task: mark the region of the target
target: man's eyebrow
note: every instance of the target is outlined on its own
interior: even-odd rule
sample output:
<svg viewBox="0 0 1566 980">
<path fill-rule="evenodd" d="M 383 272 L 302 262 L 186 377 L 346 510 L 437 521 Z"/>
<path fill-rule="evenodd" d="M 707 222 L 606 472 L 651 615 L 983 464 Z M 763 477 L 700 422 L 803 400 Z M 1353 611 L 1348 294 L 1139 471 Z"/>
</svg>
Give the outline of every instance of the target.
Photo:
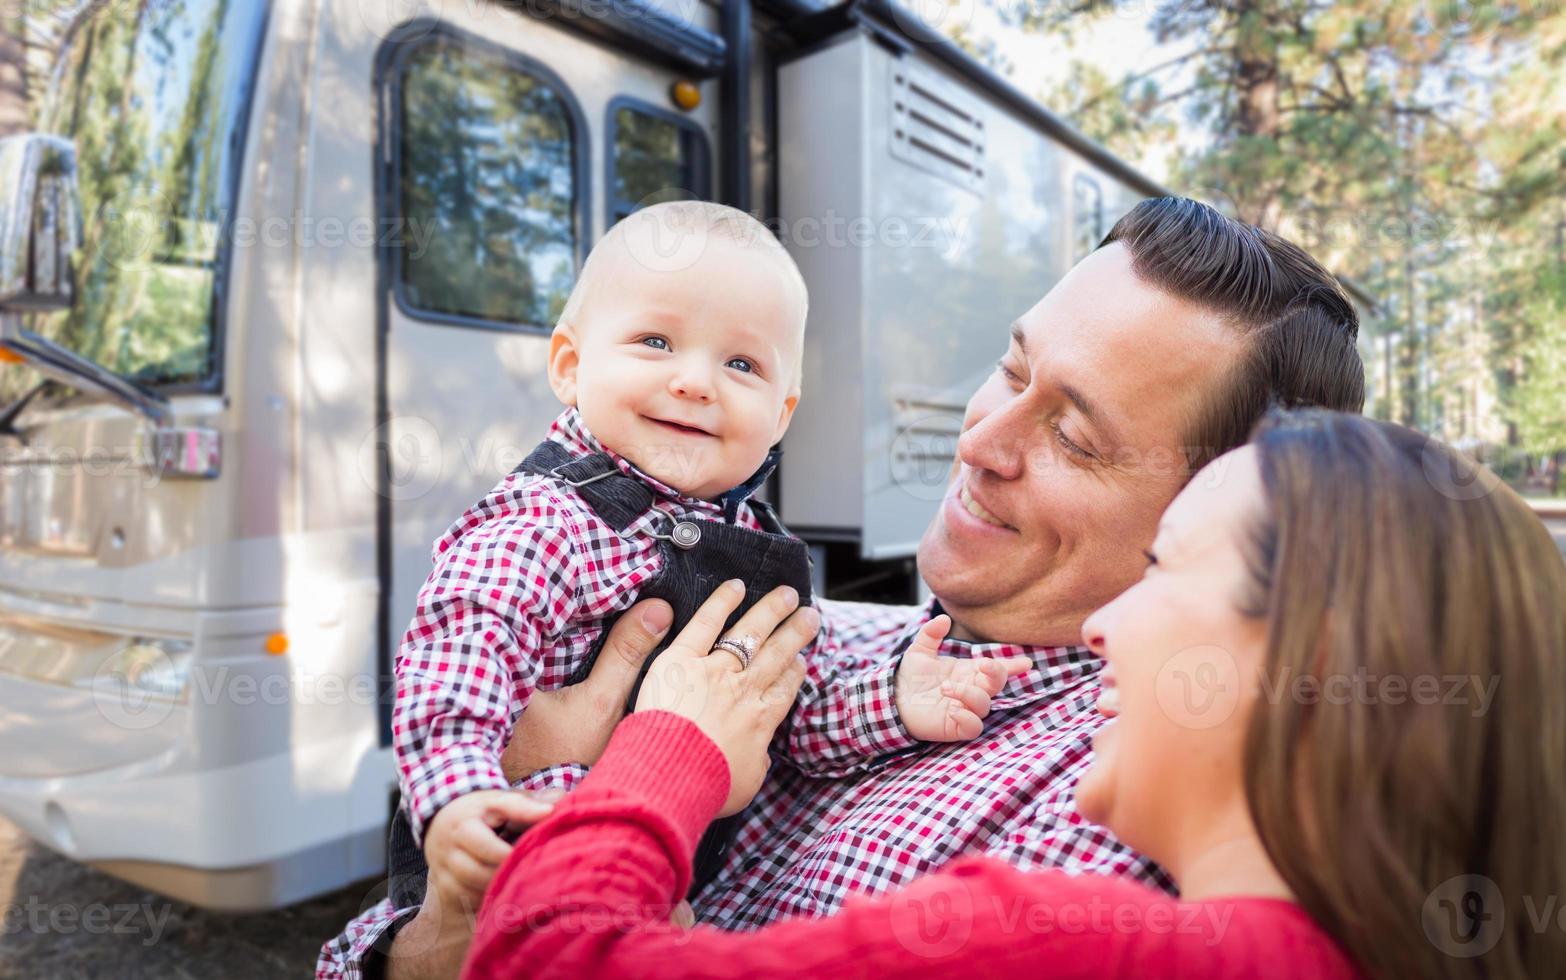
<svg viewBox="0 0 1566 980">
<path fill-rule="evenodd" d="M 1062 383 L 1059 387 L 1062 392 L 1082 414 L 1089 424 L 1100 430 L 1112 442 L 1118 442 L 1115 428 L 1104 414 L 1100 412 L 1093 401 L 1074 386 L 1068 383 Z M 1010 327 L 1010 338 L 1016 344 L 1025 360 L 1027 355 L 1027 345 L 1024 333 L 1019 323 L 1014 321 Z"/>
<path fill-rule="evenodd" d="M 1062 392 L 1082 414 L 1089 423 L 1104 433 L 1112 442 L 1116 440 L 1115 428 L 1107 417 L 1098 410 L 1094 402 L 1072 384 L 1062 382 L 1059 387 Z"/>
</svg>

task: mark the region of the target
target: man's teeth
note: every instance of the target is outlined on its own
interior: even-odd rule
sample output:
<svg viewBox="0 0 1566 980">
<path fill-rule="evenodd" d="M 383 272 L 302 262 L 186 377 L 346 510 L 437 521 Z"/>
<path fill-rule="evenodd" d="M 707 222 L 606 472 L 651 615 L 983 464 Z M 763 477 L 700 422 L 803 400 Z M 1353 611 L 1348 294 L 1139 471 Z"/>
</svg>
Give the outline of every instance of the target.
<svg viewBox="0 0 1566 980">
<path fill-rule="evenodd" d="M 960 491 L 960 501 L 968 512 L 983 522 L 998 527 L 1009 527 L 977 503 L 969 493 L 968 489 L 965 484 Z"/>
</svg>

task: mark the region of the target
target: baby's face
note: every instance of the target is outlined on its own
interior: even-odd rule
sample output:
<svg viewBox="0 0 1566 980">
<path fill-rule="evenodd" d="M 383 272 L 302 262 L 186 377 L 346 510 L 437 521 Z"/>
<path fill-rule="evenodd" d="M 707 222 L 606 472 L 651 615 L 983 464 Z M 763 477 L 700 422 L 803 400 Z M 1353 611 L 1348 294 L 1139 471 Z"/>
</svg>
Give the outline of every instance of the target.
<svg viewBox="0 0 1566 980">
<path fill-rule="evenodd" d="M 746 481 L 764 461 L 770 446 L 783 436 L 798 399 L 797 369 L 806 299 L 785 273 L 781 256 L 769 249 L 712 235 L 696 262 L 676 271 L 653 271 L 622 249 L 596 271 L 603 276 L 575 322 L 558 330 L 551 358 L 551 377 L 562 400 L 577 406 L 588 429 L 607 448 L 627 458 L 650 475 L 690 496 L 710 499 Z"/>
</svg>

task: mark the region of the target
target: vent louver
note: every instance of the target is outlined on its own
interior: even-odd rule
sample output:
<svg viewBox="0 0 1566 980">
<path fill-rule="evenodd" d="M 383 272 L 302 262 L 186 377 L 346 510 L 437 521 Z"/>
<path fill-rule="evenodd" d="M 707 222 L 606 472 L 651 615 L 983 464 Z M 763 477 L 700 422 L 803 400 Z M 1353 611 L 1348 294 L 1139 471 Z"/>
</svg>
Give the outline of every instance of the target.
<svg viewBox="0 0 1566 980">
<path fill-rule="evenodd" d="M 979 105 L 928 73 L 914 70 L 905 65 L 896 65 L 892 73 L 893 135 L 891 148 L 893 156 L 972 191 L 981 192 L 984 180 L 985 144 L 984 123 Z"/>
</svg>

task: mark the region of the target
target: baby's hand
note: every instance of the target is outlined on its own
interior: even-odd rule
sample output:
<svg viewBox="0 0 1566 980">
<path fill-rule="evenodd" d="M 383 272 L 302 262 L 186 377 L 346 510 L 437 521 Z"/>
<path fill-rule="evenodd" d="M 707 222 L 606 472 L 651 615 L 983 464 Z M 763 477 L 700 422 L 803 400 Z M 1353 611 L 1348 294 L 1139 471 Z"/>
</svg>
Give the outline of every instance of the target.
<svg viewBox="0 0 1566 980">
<path fill-rule="evenodd" d="M 429 884 L 443 899 L 460 901 L 462 912 L 476 911 L 490 881 L 511 850 L 511 843 L 499 835 L 503 831 L 527 826 L 539 821 L 550 812 L 554 804 L 518 790 L 478 790 L 452 801 L 438 811 L 425 831 L 424 852 L 429 869 Z"/>
<path fill-rule="evenodd" d="M 982 734 L 984 717 L 989 713 L 991 698 L 998 693 L 1010 677 L 1024 673 L 1032 667 L 1031 659 L 1021 656 L 1002 659 L 964 659 L 939 656 L 940 645 L 951 625 L 949 618 L 941 614 L 925 624 L 903 656 L 895 677 L 895 701 L 903 724 L 910 735 L 926 741 L 949 742 L 973 739 Z"/>
</svg>

